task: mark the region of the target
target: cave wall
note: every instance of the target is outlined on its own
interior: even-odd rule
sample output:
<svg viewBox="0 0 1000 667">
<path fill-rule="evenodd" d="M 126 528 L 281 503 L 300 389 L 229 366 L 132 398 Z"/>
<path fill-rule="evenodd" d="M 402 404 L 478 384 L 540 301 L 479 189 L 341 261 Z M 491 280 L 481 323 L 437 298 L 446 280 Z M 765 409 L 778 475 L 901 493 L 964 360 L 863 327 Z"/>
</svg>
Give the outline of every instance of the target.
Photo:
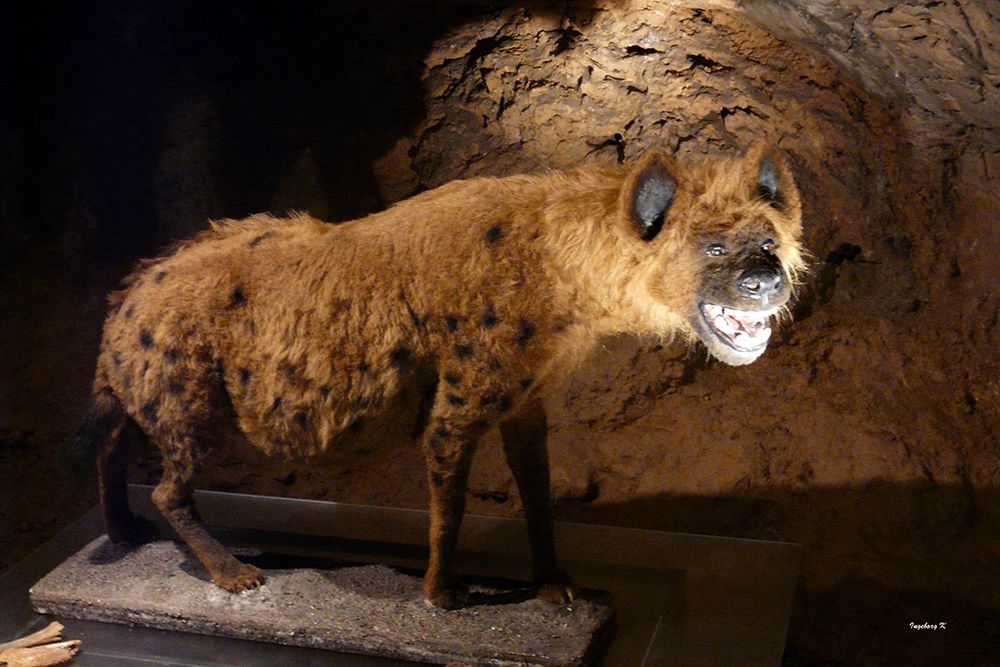
<svg viewBox="0 0 1000 667">
<path fill-rule="evenodd" d="M 997 48 L 1000 11 L 994 3 L 943 2 L 658 1 L 518 3 L 303 3 L 293 14 L 277 3 L 250 9 L 231 3 L 65 3 L 4 21 L 4 84 L 17 93 L 0 112 L 4 140 L 0 264 L 2 357 L 0 428 L 0 540 L 14 545 L 0 569 L 93 501 L 93 493 L 55 484 L 55 451 L 83 408 L 103 310 L 103 295 L 137 258 L 201 227 L 203 219 L 300 208 L 331 221 L 355 217 L 453 179 L 633 159 L 651 146 L 667 146 L 682 160 L 740 151 L 762 138 L 788 152 L 804 196 L 806 243 L 814 258 L 794 314 L 761 361 L 747 368 L 726 368 L 691 350 L 630 338 L 608 340 L 576 373 L 548 392 L 554 491 L 562 518 L 801 542 L 806 546 L 802 589 L 808 593 L 792 637 L 805 654 L 880 660 L 879 648 L 850 653 L 822 623 L 860 603 L 885 619 L 942 608 L 967 620 L 982 645 L 995 646 L 997 634 L 981 621 L 1000 601 L 996 583 L 1000 472 L 1000 377 L 997 273 L 1000 153 Z M 426 503 L 419 452 L 400 427 L 375 432 L 348 461 L 310 466 L 225 459 L 204 480 L 217 488 L 408 506 Z M 469 491 L 472 511 L 514 515 L 519 506 L 494 433 L 481 445 Z M 944 657 L 970 635 L 954 635 L 927 655 Z M 137 477 L 155 477 L 155 461 L 142 460 Z"/>
</svg>

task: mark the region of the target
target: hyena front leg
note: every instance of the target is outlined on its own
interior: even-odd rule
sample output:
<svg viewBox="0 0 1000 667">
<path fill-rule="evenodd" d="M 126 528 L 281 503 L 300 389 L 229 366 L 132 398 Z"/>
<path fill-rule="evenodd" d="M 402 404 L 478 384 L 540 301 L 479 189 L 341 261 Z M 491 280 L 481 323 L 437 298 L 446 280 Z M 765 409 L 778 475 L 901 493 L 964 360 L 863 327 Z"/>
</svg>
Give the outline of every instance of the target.
<svg viewBox="0 0 1000 667">
<path fill-rule="evenodd" d="M 453 573 L 453 563 L 459 530 L 465 507 L 465 496 L 469 472 L 476 444 L 486 427 L 484 423 L 470 420 L 466 414 L 440 409 L 436 406 L 423 438 L 430 490 L 430 559 L 424 582 L 425 599 L 429 604 L 446 609 L 454 609 L 463 606 L 467 600 L 467 591 Z"/>
<path fill-rule="evenodd" d="M 573 580 L 558 568 L 554 544 L 550 491 L 550 480 L 547 449 L 547 419 L 541 399 L 536 398 L 527 402 L 516 415 L 504 421 L 500 425 L 506 459 L 516 481 L 525 514 L 533 560 L 533 571 L 539 599 L 559 604 L 571 602 L 577 593 Z"/>
<path fill-rule="evenodd" d="M 216 585 L 231 592 L 238 592 L 258 586 L 262 581 L 262 573 L 258 568 L 240 562 L 209 534 L 197 513 L 193 499 L 193 478 L 197 472 L 199 451 L 198 444 L 194 437 L 178 434 L 159 434 L 152 439 L 164 454 L 163 477 L 152 493 L 153 501 L 173 528 L 199 559 Z"/>
</svg>

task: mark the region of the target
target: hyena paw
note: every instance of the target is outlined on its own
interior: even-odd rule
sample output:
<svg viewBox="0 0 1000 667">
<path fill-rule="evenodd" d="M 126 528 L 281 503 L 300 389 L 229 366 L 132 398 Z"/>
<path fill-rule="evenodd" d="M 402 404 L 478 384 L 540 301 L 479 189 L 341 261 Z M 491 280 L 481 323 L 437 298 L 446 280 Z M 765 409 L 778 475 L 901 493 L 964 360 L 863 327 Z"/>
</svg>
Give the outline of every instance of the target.
<svg viewBox="0 0 1000 667">
<path fill-rule="evenodd" d="M 236 561 L 231 565 L 213 575 L 212 579 L 214 584 L 223 589 L 233 593 L 237 593 L 258 587 L 263 583 L 263 573 L 257 567 Z"/>
<path fill-rule="evenodd" d="M 124 543 L 134 545 L 144 544 L 152 541 L 157 537 L 158 533 L 155 523 L 144 518 L 136 516 L 131 517 L 108 524 L 107 533 L 110 540 L 117 543 Z"/>
<path fill-rule="evenodd" d="M 454 585 L 447 587 L 441 587 L 431 590 L 425 590 L 425 604 L 447 610 L 452 610 L 462 608 L 467 604 L 469 595 L 468 590 L 465 586 L 459 585 Z"/>
<path fill-rule="evenodd" d="M 537 588 L 537 596 L 539 599 L 552 604 L 566 604 L 573 601 L 580 594 L 572 578 L 566 574 L 561 572 L 536 582 Z"/>
</svg>

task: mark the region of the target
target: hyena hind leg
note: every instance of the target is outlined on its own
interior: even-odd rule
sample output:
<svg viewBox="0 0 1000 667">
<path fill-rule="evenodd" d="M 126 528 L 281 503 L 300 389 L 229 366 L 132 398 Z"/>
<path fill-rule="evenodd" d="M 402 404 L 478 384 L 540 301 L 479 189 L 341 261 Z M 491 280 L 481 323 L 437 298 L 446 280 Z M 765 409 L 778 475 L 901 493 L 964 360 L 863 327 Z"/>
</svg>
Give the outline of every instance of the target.
<svg viewBox="0 0 1000 667">
<path fill-rule="evenodd" d="M 134 544 L 141 544 L 153 540 L 157 533 L 155 523 L 136 515 L 130 510 L 127 493 L 127 469 L 131 451 L 143 435 L 137 424 L 130 418 L 111 433 L 98 455 L 98 464 L 100 503 L 108 536 L 112 541 Z"/>
<path fill-rule="evenodd" d="M 253 588 L 261 584 L 263 580 L 262 572 L 258 568 L 241 562 L 233 556 L 214 538 L 210 535 L 196 512 L 193 497 L 193 479 L 197 472 L 197 442 L 193 437 L 178 435 L 158 437 L 156 443 L 164 454 L 163 477 L 152 493 L 152 499 L 172 527 L 193 552 L 206 569 L 215 585 L 234 593 Z"/>
</svg>

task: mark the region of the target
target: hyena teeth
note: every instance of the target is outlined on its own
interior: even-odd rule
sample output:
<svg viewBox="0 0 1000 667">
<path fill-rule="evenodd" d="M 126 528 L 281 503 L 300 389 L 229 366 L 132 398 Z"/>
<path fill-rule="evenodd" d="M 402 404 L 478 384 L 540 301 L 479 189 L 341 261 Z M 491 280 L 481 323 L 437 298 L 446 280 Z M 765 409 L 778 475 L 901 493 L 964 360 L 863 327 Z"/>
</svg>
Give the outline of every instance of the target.
<svg viewBox="0 0 1000 667">
<path fill-rule="evenodd" d="M 719 329 L 725 331 L 731 332 L 735 330 L 731 325 L 728 319 L 724 316 L 720 314 L 716 316 L 713 320 L 713 324 Z"/>
<path fill-rule="evenodd" d="M 766 311 L 748 311 L 706 303 L 703 307 L 706 319 L 717 331 L 721 336 L 729 341 L 731 345 L 741 350 L 748 351 L 757 350 L 764 346 L 769 339 L 772 332 L 771 328 L 766 326 L 768 317 L 776 313 L 777 309 L 770 309 Z"/>
<path fill-rule="evenodd" d="M 742 310 L 728 307 L 723 307 L 713 306 L 713 308 L 721 308 L 723 313 L 741 319 L 766 319 L 776 314 L 778 309 L 776 308 L 771 308 L 767 310 L 753 311 Z"/>
</svg>

